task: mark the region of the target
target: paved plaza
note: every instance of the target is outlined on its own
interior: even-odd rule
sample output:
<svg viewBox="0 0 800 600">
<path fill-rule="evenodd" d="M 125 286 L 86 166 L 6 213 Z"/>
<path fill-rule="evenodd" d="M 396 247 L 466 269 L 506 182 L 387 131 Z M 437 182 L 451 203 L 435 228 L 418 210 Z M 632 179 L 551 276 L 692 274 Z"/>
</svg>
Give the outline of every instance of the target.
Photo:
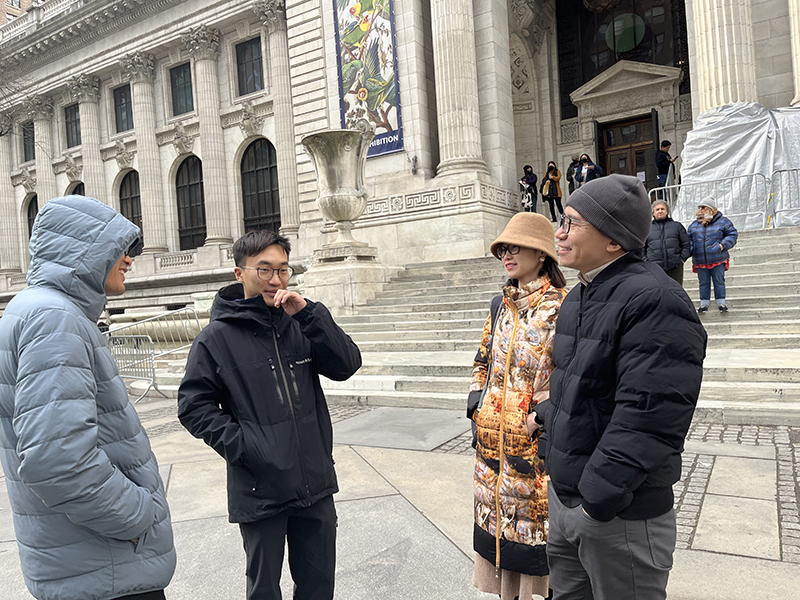
<svg viewBox="0 0 800 600">
<path fill-rule="evenodd" d="M 472 478 L 473 457 L 469 444 L 468 423 L 461 411 L 389 407 L 373 408 L 334 406 L 331 410 L 335 423 L 335 457 L 341 491 L 336 497 L 339 520 L 337 598 L 344 600 L 373 598 L 385 600 L 489 599 L 471 586 Z M 726 600 L 755 597 L 761 600 L 783 600 L 795 597 L 800 580 L 800 521 L 797 502 L 800 479 L 800 428 L 780 426 L 747 426 L 695 423 L 690 433 L 684 456 L 684 476 L 675 489 L 679 541 L 669 587 L 670 600 Z M 168 490 L 178 551 L 178 569 L 166 595 L 171 600 L 231 600 L 245 597 L 244 556 L 238 528 L 227 522 L 224 463 L 213 451 L 184 431 L 174 417 L 174 400 L 146 399 L 137 405 L 157 455 Z M 30 599 L 22 580 L 3 478 L 0 488 L 0 586 L 3 600 Z M 284 598 L 291 598 L 291 580 L 286 566 L 283 581 Z"/>
</svg>

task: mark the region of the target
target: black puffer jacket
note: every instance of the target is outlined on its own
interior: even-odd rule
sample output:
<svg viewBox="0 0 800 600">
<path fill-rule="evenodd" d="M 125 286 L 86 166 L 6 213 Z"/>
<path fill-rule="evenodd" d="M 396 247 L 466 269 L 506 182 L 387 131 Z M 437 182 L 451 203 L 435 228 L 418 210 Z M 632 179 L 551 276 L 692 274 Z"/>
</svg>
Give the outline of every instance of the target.
<svg viewBox="0 0 800 600">
<path fill-rule="evenodd" d="M 687 260 L 691 255 L 691 243 L 688 233 L 682 224 L 667 217 L 662 220 L 653 220 L 650 232 L 645 244 L 645 256 L 647 261 L 657 264 L 666 271 L 674 269 Z"/>
<path fill-rule="evenodd" d="M 555 368 L 550 381 L 550 399 L 536 406 L 537 417 L 544 421 L 545 443 L 540 439 L 540 454 L 544 454 L 553 487 L 564 504 L 573 507 L 582 504 L 587 513 L 598 520 L 651 518 L 666 513 L 673 505 L 672 485 L 681 477 L 681 452 L 699 394 L 707 336 L 685 291 L 659 268 L 629 253 L 606 268 L 587 286 L 579 284 L 565 297 L 556 326 L 553 356 Z"/>
<path fill-rule="evenodd" d="M 304 507 L 338 491 L 332 456 L 332 424 L 319 379 L 320 374 L 334 380 L 346 380 L 361 367 L 360 350 L 335 323 L 324 305 L 307 301 L 307 306 L 291 318 L 282 309 L 268 308 L 260 295 L 243 301 L 243 285 L 235 284 L 220 290 L 213 305 L 210 323 L 194 341 L 179 392 L 178 405 L 180 422 L 196 437 L 201 438 L 227 461 L 228 506 L 230 522 L 249 522 L 269 517 L 290 507 Z"/>
</svg>

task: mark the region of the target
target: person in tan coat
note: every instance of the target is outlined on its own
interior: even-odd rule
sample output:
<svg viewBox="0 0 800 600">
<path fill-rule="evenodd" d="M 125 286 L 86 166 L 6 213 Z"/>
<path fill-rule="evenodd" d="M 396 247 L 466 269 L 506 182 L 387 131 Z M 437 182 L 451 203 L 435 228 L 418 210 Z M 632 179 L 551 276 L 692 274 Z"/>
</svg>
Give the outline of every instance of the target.
<svg viewBox="0 0 800 600">
<path fill-rule="evenodd" d="M 543 199 L 548 203 L 551 216 L 551 221 L 555 223 L 558 221 L 556 214 L 555 207 L 557 207 L 559 215 L 563 215 L 564 211 L 561 203 L 562 193 L 560 186 L 561 174 L 554 162 L 549 161 L 547 171 L 543 178 L 541 190 Z"/>
<path fill-rule="evenodd" d="M 474 480 L 474 548 L 477 553 L 472 584 L 482 591 L 500 595 L 502 600 L 530 600 L 533 594 L 548 596 L 548 570 L 546 554 L 548 523 L 547 488 L 543 462 L 537 457 L 537 439 L 528 434 L 527 420 L 532 408 L 549 396 L 549 377 L 553 367 L 551 355 L 555 323 L 561 303 L 567 292 L 565 279 L 558 266 L 552 226 L 543 215 L 531 213 L 519 213 L 513 217 L 501 235 L 491 244 L 491 251 L 503 264 L 509 277 L 502 294 L 492 301 L 493 309 L 484 326 L 482 340 L 475 360 L 470 395 L 477 398 L 470 415 L 478 426 Z"/>
</svg>

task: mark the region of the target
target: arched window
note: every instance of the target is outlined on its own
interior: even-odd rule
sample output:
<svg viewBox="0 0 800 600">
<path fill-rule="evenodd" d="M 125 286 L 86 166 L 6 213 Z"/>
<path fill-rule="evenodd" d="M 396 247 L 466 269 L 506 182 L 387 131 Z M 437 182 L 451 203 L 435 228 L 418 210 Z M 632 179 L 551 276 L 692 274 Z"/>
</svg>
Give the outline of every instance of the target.
<svg viewBox="0 0 800 600">
<path fill-rule="evenodd" d="M 69 195 L 76 195 L 85 196 L 85 186 L 83 182 L 77 182 L 72 188 L 70 192 L 69 190 Z"/>
<path fill-rule="evenodd" d="M 120 213 L 126 218 L 142 230 L 142 216 L 140 196 L 139 177 L 138 172 L 132 170 L 125 175 L 120 185 Z"/>
<path fill-rule="evenodd" d="M 245 231 L 260 230 L 271 230 L 277 232 L 281 226 L 276 151 L 274 146 L 267 139 L 258 139 L 251 144 L 244 153 L 241 164 L 242 186 Z"/>
<path fill-rule="evenodd" d="M 206 236 L 206 220 L 204 204 L 202 165 L 200 159 L 195 156 L 189 156 L 183 162 L 177 172 L 176 184 L 178 211 L 178 221 L 180 244 L 180 250 L 194 249 L 204 244 Z"/>
<path fill-rule="evenodd" d="M 34 195 L 30 200 L 28 204 L 27 213 L 28 229 L 29 239 L 31 235 L 34 223 L 34 222 L 39 211 L 38 202 L 38 196 Z"/>
</svg>

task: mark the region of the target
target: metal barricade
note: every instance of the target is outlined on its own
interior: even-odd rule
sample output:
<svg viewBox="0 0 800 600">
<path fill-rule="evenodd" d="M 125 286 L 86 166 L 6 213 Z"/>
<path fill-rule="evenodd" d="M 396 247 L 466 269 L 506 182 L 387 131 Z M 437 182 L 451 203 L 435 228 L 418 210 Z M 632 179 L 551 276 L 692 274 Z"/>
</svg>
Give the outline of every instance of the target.
<svg viewBox="0 0 800 600">
<path fill-rule="evenodd" d="M 155 367 L 154 344 L 152 339 L 147 335 L 112 335 L 107 337 L 107 344 L 116 362 L 121 377 L 127 379 L 141 380 L 148 383 L 147 388 L 132 402 L 137 403 L 151 388 L 166 396 L 159 388 L 156 380 Z"/>
<path fill-rule="evenodd" d="M 157 359 L 190 347 L 195 337 L 202 328 L 194 308 L 186 307 L 125 325 L 112 325 L 106 335 L 111 337 L 144 335 L 150 337 L 154 345 L 154 358 Z"/>
<path fill-rule="evenodd" d="M 658 200 L 667 202 L 673 218 L 685 224 L 692 222 L 698 205 L 706 198 L 710 196 L 714 198 L 718 206 L 739 230 L 753 230 L 768 228 L 768 202 L 770 195 L 770 182 L 762 173 L 754 173 L 704 181 L 655 188 L 650 191 L 651 203 Z"/>
<path fill-rule="evenodd" d="M 800 169 L 774 171 L 770 178 L 770 192 L 769 201 L 770 216 L 773 227 L 800 225 Z"/>
</svg>

